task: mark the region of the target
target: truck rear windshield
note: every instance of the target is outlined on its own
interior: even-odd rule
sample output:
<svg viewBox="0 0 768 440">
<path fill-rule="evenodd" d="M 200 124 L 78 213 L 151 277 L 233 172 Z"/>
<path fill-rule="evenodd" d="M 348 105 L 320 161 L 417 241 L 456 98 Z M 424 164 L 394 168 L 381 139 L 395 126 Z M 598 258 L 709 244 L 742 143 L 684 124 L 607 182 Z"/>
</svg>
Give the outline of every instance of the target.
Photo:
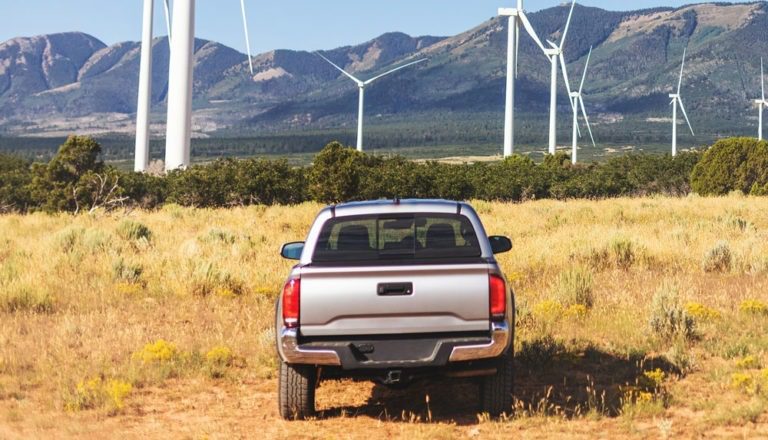
<svg viewBox="0 0 768 440">
<path fill-rule="evenodd" d="M 323 226 L 312 261 L 322 263 L 345 262 L 361 262 L 403 260 L 433 260 L 477 258 L 481 256 L 481 250 L 474 228 L 467 217 L 460 215 L 431 214 L 417 215 L 343 217 L 329 220 Z"/>
</svg>

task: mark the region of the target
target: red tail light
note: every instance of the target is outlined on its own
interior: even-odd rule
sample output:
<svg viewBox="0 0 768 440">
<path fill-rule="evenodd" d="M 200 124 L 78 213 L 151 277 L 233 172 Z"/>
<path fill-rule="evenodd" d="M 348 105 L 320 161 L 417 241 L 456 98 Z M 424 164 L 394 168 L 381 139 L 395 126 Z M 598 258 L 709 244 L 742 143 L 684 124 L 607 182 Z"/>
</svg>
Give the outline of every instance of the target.
<svg viewBox="0 0 768 440">
<path fill-rule="evenodd" d="M 283 321 L 286 328 L 297 328 L 299 324 L 300 304 L 300 279 L 290 279 L 285 285 L 283 290 L 282 307 Z"/>
<path fill-rule="evenodd" d="M 506 285 L 504 279 L 497 275 L 489 275 L 490 299 L 490 311 L 491 319 L 495 321 L 504 320 L 506 313 Z"/>
</svg>

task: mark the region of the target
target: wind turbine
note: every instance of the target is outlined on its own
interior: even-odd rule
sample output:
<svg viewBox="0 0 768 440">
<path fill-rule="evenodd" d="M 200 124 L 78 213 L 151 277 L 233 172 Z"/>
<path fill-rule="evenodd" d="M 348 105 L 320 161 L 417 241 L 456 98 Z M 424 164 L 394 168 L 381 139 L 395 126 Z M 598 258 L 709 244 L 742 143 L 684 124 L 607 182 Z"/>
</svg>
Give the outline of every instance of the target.
<svg viewBox="0 0 768 440">
<path fill-rule="evenodd" d="M 168 90 L 168 103 L 165 164 L 167 170 L 187 167 L 190 163 L 190 155 L 194 42 L 195 0 L 176 0 L 171 15 L 169 0 L 164 0 L 164 7 L 166 14 L 166 22 L 171 50 Z M 151 102 L 152 39 L 154 0 L 144 0 L 142 49 L 137 114 L 135 169 L 139 173 L 147 170 L 149 156 L 149 117 Z M 250 47 L 250 40 L 248 32 L 244 0 L 240 0 L 248 53 L 250 70 L 253 75 L 253 64 Z"/>
<path fill-rule="evenodd" d="M 364 109 L 364 100 L 365 88 L 372 83 L 383 77 L 410 66 L 426 61 L 428 59 L 421 59 L 396 68 L 374 77 L 366 81 L 362 81 L 349 73 L 318 52 L 315 53 L 346 76 L 353 80 L 358 85 L 359 91 L 358 129 L 357 138 L 357 150 L 363 152 L 363 131 Z"/>
<path fill-rule="evenodd" d="M 763 60 L 761 57 L 761 83 L 762 95 L 761 99 L 756 99 L 755 102 L 757 104 L 759 112 L 759 129 L 758 138 L 761 142 L 763 139 L 763 116 L 764 110 L 768 105 L 768 101 L 766 101 L 765 90 L 764 69 L 763 64 Z"/>
<path fill-rule="evenodd" d="M 551 65 L 550 116 L 549 135 L 549 154 L 553 155 L 556 153 L 557 139 L 556 125 L 557 119 L 557 79 L 558 61 L 561 65 L 568 94 L 570 97 L 571 93 L 563 52 L 563 51 L 576 1 L 577 0 L 573 0 L 566 25 L 559 45 L 547 40 L 548 44 L 552 47 L 544 50 L 546 56 L 550 57 Z"/>
<path fill-rule="evenodd" d="M 588 130 L 593 146 L 596 147 L 595 141 L 592 133 L 584 103 L 582 94 L 590 59 L 591 58 L 592 48 L 590 48 L 578 92 L 571 92 L 570 97 L 573 110 L 573 130 L 572 153 L 572 162 L 575 166 L 578 160 L 578 138 L 580 134 L 578 126 L 578 109 L 580 108 Z"/>
<path fill-rule="evenodd" d="M 515 81 L 518 72 L 520 25 L 522 24 L 526 31 L 542 50 L 546 50 L 531 24 L 523 8 L 523 0 L 517 0 L 517 8 L 499 8 L 498 15 L 504 17 L 508 17 L 508 34 L 507 57 L 506 86 L 505 115 L 504 146 L 504 157 L 510 157 L 514 152 L 514 111 L 515 89 Z"/>
<path fill-rule="evenodd" d="M 149 118 L 151 107 L 151 81 L 153 34 L 154 0 L 144 0 L 143 21 L 139 87 L 137 109 L 135 155 L 135 172 L 145 172 L 149 162 L 149 145 L 150 141 Z M 169 0 L 165 0 L 165 15 L 169 44 L 171 40 L 171 31 L 169 17 Z"/>
<path fill-rule="evenodd" d="M 682 64 L 680 72 L 679 81 L 677 91 L 677 93 L 668 95 L 672 99 L 671 104 L 673 107 L 673 118 L 672 122 L 673 126 L 672 143 L 672 155 L 674 158 L 677 154 L 677 109 L 679 105 L 691 132 L 695 136 L 684 106 L 681 95 L 681 90 L 687 47 L 684 51 Z"/>
</svg>

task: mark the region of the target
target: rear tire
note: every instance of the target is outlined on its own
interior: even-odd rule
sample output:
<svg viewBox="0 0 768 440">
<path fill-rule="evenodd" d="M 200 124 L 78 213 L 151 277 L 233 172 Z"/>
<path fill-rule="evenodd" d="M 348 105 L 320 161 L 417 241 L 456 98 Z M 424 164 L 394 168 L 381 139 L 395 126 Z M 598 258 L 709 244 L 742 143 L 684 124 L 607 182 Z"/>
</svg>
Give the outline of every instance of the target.
<svg viewBox="0 0 768 440">
<path fill-rule="evenodd" d="M 514 384 L 514 371 L 513 358 L 510 352 L 500 358 L 498 362 L 497 373 L 491 376 L 483 377 L 480 386 L 481 412 L 489 414 L 492 417 L 498 417 L 505 413 L 511 413 L 512 409 L 512 399 Z"/>
<path fill-rule="evenodd" d="M 290 365 L 281 361 L 280 365 L 279 388 L 279 408 L 281 417 L 285 420 L 303 420 L 315 416 L 315 393 L 317 382 L 317 368 L 313 366 L 303 365 Z"/>
</svg>

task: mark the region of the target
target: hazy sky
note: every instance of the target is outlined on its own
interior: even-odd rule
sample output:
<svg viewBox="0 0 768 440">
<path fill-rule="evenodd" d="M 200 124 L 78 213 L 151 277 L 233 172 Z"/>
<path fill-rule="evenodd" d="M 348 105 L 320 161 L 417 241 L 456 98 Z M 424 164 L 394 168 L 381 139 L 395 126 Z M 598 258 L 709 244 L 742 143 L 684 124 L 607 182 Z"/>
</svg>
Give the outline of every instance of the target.
<svg viewBox="0 0 768 440">
<path fill-rule="evenodd" d="M 415 35 L 453 35 L 468 29 L 495 15 L 499 6 L 513 6 L 514 0 L 246 0 L 253 51 L 257 53 L 279 48 L 308 50 L 333 48 L 344 45 L 361 43 L 388 31 L 400 31 Z M 141 33 L 141 14 L 144 0 L 0 0 L 0 42 L 15 37 L 67 31 L 80 31 L 88 33 L 109 44 L 128 40 L 139 41 Z M 238 0 L 199 0 L 197 4 L 197 37 L 218 41 L 242 51 L 245 47 Z M 582 0 L 579 4 L 610 9 L 638 9 L 659 6 L 679 6 L 697 1 L 655 0 Z M 156 18 L 154 35 L 166 35 L 162 0 L 155 0 Z M 561 0 L 526 0 L 526 10 L 533 11 L 561 4 Z"/>
</svg>

